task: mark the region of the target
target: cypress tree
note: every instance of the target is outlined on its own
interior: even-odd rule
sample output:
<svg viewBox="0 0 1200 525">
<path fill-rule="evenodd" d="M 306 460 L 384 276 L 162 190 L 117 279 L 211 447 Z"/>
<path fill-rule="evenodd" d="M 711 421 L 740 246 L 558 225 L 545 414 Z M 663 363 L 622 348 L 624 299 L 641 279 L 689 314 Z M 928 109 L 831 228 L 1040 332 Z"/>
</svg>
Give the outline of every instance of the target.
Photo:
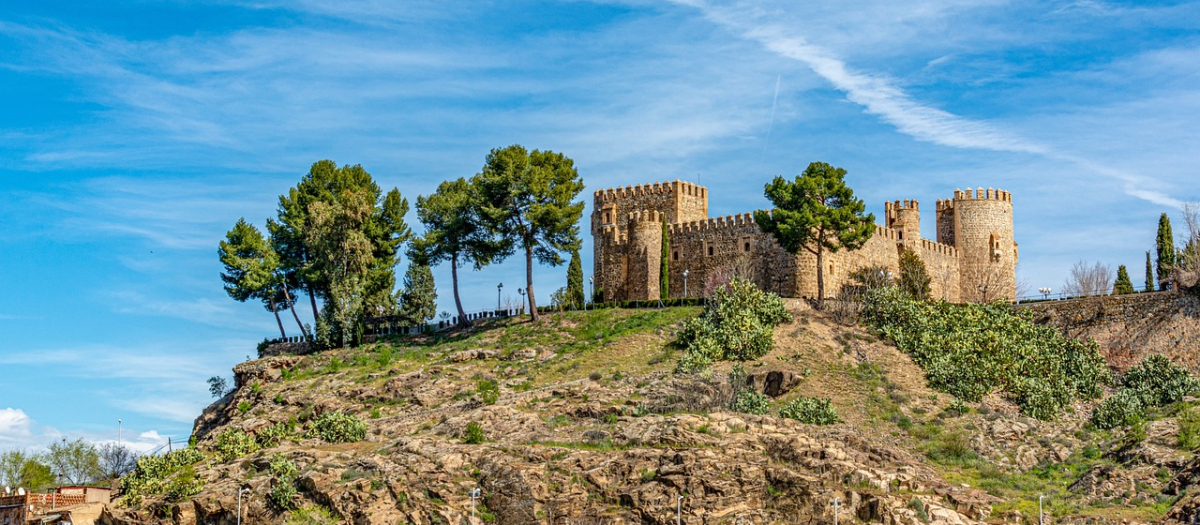
<svg viewBox="0 0 1200 525">
<path fill-rule="evenodd" d="M 1159 221 L 1156 241 L 1157 259 L 1157 276 L 1160 290 L 1166 290 L 1168 286 L 1169 276 L 1171 267 L 1175 262 L 1175 250 L 1170 222 L 1168 215 L 1163 212 Z"/>
<path fill-rule="evenodd" d="M 670 239 L 669 234 L 669 226 L 664 216 L 662 227 L 662 241 L 660 267 L 660 299 L 667 299 L 669 295 L 669 256 L 670 252 L 669 243 Z"/>
<path fill-rule="evenodd" d="M 1128 275 L 1125 265 L 1119 265 L 1116 280 L 1113 287 L 1113 295 L 1130 294 L 1134 293 L 1135 291 Z"/>
<path fill-rule="evenodd" d="M 567 279 L 567 301 L 570 308 L 582 308 L 584 304 L 584 300 L 585 294 L 583 284 L 583 275 L 581 261 L 578 249 L 571 251 L 571 258 L 568 266 Z"/>
<path fill-rule="evenodd" d="M 899 263 L 899 286 L 901 290 L 918 300 L 929 300 L 931 292 L 931 279 L 924 263 L 913 250 L 906 248 L 901 252 Z"/>
<path fill-rule="evenodd" d="M 404 278 L 402 291 L 399 298 L 398 314 L 405 326 L 418 326 L 435 317 L 437 293 L 432 272 L 429 266 L 423 260 L 415 259 L 410 263 Z"/>
<path fill-rule="evenodd" d="M 1154 291 L 1154 277 L 1150 251 L 1146 251 L 1145 281 L 1145 286 L 1144 291 L 1149 292 Z"/>
</svg>

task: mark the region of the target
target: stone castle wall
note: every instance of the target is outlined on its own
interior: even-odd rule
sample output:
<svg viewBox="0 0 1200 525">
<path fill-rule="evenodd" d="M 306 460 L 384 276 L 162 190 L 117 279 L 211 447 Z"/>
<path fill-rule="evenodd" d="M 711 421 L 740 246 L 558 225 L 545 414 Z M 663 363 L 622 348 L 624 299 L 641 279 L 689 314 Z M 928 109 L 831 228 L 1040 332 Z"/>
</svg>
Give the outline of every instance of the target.
<svg viewBox="0 0 1200 525">
<path fill-rule="evenodd" d="M 658 299 L 662 220 L 669 223 L 669 248 L 670 296 L 687 297 L 704 297 L 735 276 L 750 279 L 761 288 L 788 297 L 815 298 L 818 294 L 816 256 L 805 250 L 793 255 L 783 250 L 773 237 L 759 229 L 751 213 L 714 218 L 707 218 L 707 188 L 678 181 L 596 191 L 592 223 L 594 239 L 596 287 L 604 301 Z M 938 201 L 938 239 L 962 239 L 971 249 L 920 238 L 919 206 L 916 201 L 896 201 L 885 204 L 885 225 L 877 225 L 874 235 L 861 249 L 824 253 L 825 295 L 833 297 L 848 280 L 851 272 L 860 267 L 879 266 L 897 275 L 901 249 L 914 249 L 929 271 L 933 298 L 951 301 L 975 300 L 966 290 L 976 288 L 980 274 L 989 279 L 988 300 L 1012 296 L 1017 246 L 1012 241 L 1012 196 L 1005 191 L 980 192 L 977 198 L 974 192 L 957 192 L 953 200 Z"/>
</svg>

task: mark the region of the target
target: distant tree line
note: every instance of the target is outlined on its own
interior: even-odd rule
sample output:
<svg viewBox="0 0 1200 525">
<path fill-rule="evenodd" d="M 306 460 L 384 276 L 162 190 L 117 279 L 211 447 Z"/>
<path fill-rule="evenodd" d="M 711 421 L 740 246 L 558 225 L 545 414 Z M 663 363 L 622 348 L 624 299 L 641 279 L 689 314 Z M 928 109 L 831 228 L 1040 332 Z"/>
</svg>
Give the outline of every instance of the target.
<svg viewBox="0 0 1200 525">
<path fill-rule="evenodd" d="M 1200 205 L 1193 203 L 1185 203 L 1181 210 L 1187 233 L 1182 243 L 1178 244 L 1174 241 L 1174 233 L 1168 213 L 1162 213 L 1158 222 L 1154 250 L 1145 252 L 1145 282 L 1143 290 L 1148 292 L 1156 289 L 1161 290 L 1176 289 L 1183 292 L 1195 294 L 1200 293 Z M 1098 262 L 1091 264 L 1081 261 L 1073 266 L 1063 287 L 1063 292 L 1069 295 L 1131 294 L 1137 292 L 1125 265 L 1118 265 L 1114 281 L 1111 267 Z"/>
<path fill-rule="evenodd" d="M 454 299 L 460 322 L 467 322 L 458 288 L 458 270 L 467 264 L 478 270 L 518 253 L 524 256 L 531 319 L 538 319 L 533 280 L 533 262 L 561 266 L 564 254 L 571 253 L 573 262 L 563 297 L 582 305 L 582 269 L 577 260 L 581 242 L 578 224 L 585 204 L 575 200 L 584 187 L 572 160 L 559 152 L 532 150 L 516 145 L 490 151 L 479 174 L 441 183 L 432 195 L 417 197 L 417 215 L 425 230 L 422 236 L 414 236 L 404 218 L 410 204 L 395 187 L 385 193 L 367 171 L 358 165 L 339 167 L 330 159 L 316 162 L 298 184 L 279 197 L 276 216 L 267 220 L 267 234 L 240 218 L 219 245 L 218 255 L 224 267 L 221 277 L 228 295 L 238 301 L 258 300 L 275 315 L 281 336 L 288 337 L 280 312 L 289 311 L 302 335 L 330 346 L 353 344 L 360 338 L 364 316 L 395 315 L 411 326 L 423 323 L 435 316 L 437 296 L 430 265 L 450 264 Z M 317 325 L 314 330 L 302 323 L 294 308 L 305 294 Z M 395 270 L 403 253 L 410 263 L 401 287 L 397 290 Z"/>
<path fill-rule="evenodd" d="M 45 452 L 38 453 L 15 449 L 0 452 L 0 485 L 14 489 L 21 487 L 33 492 L 61 485 L 85 485 L 102 484 L 131 472 L 137 463 L 137 454 L 127 447 L 113 443 L 95 444 L 79 439 L 69 441 L 65 439 L 51 443 Z"/>
</svg>

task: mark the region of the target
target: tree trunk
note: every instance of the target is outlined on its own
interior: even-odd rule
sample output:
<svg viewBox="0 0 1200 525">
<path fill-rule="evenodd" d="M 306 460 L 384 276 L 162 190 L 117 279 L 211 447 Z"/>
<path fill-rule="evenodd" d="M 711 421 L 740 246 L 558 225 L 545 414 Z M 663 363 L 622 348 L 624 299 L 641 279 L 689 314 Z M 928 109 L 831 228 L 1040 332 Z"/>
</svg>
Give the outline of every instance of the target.
<svg viewBox="0 0 1200 525">
<path fill-rule="evenodd" d="M 308 334 L 299 318 L 295 308 L 295 302 L 291 297 L 286 283 L 281 283 L 285 298 L 289 304 L 289 308 L 305 339 L 307 339 L 309 334 Z"/>
<path fill-rule="evenodd" d="M 269 299 L 271 309 L 273 312 L 277 321 L 278 326 L 280 330 L 282 338 L 286 339 L 286 334 L 284 330 L 283 324 L 279 315 L 275 300 L 273 294 Z"/>
<path fill-rule="evenodd" d="M 315 299 L 315 294 L 310 286 L 307 290 L 310 299 L 311 307 L 313 312 L 314 318 L 314 326 L 319 318 L 319 313 Z"/>
<path fill-rule="evenodd" d="M 526 242 L 526 249 L 527 277 L 527 285 L 526 290 L 530 309 L 531 321 L 536 321 L 538 317 L 538 313 L 535 300 L 533 286 L 533 279 L 532 266 L 533 262 L 532 249 L 532 245 Z"/>
<path fill-rule="evenodd" d="M 460 326 L 470 326 L 462 306 L 458 287 L 457 264 L 458 255 L 455 251 L 451 256 L 452 285 L 454 298 Z"/>
<path fill-rule="evenodd" d="M 817 309 L 822 311 L 824 308 L 824 283 L 823 260 L 823 248 L 818 242 L 818 246 L 816 254 L 817 268 L 817 282 L 818 286 Z"/>
</svg>

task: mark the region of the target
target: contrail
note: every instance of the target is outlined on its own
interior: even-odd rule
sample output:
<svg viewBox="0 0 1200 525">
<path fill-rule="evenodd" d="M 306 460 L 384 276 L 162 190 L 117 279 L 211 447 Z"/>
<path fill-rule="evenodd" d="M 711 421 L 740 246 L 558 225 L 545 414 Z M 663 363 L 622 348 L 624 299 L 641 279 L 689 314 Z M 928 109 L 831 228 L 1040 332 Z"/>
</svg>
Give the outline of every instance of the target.
<svg viewBox="0 0 1200 525">
<path fill-rule="evenodd" d="M 773 129 L 773 125 L 775 117 L 778 97 L 780 85 L 781 75 L 777 75 L 772 106 L 770 121 L 767 135 L 764 142 L 763 151 L 761 156 L 765 158 L 766 153 Z"/>
</svg>

